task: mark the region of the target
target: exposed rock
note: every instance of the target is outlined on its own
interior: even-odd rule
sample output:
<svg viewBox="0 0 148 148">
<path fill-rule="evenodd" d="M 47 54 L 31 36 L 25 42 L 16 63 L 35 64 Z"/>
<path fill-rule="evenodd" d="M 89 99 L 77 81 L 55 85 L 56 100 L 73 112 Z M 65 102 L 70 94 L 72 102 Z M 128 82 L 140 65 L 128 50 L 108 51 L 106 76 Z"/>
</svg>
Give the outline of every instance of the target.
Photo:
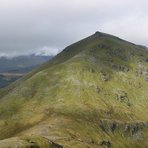
<svg viewBox="0 0 148 148">
<path fill-rule="evenodd" d="M 49 141 L 49 143 L 51 147 L 52 148 L 62 148 L 64 147 L 60 145 L 53 142 Z"/>
<path fill-rule="evenodd" d="M 93 36 L 93 37 L 98 38 L 103 36 L 103 34 L 101 32 L 97 31 L 96 31 L 94 35 Z"/>
<path fill-rule="evenodd" d="M 143 71 L 144 77 L 144 79 L 147 83 L 148 81 L 148 69 L 145 69 L 144 73 Z"/>
<path fill-rule="evenodd" d="M 128 97 L 126 92 L 124 91 L 120 91 L 122 90 L 118 91 L 116 95 L 117 99 L 118 100 L 122 102 L 128 100 Z"/>
<path fill-rule="evenodd" d="M 127 66 L 123 65 L 117 65 L 113 64 L 112 67 L 113 70 L 117 71 L 128 72 L 129 70 L 129 68 Z"/>
<path fill-rule="evenodd" d="M 31 145 L 30 144 L 29 148 L 41 148 L 35 144 Z"/>
<path fill-rule="evenodd" d="M 126 49 L 118 48 L 113 50 L 112 51 L 111 49 L 109 53 L 111 57 L 112 56 L 117 57 L 121 59 L 121 60 L 128 61 L 131 55 L 131 53 L 125 54 L 124 54 Z"/>
<path fill-rule="evenodd" d="M 90 56 L 88 59 L 89 62 L 93 64 L 96 64 L 97 59 L 93 56 Z M 94 69 L 93 68 L 93 70 L 94 70 Z"/>
<path fill-rule="evenodd" d="M 118 122 L 106 119 L 102 119 L 104 120 L 101 120 L 99 125 L 102 130 L 106 132 L 114 132 L 117 127 L 118 127 L 119 123 Z"/>
<path fill-rule="evenodd" d="M 148 62 L 148 56 L 145 60 L 145 62 Z"/>
<path fill-rule="evenodd" d="M 144 79 L 147 83 L 148 81 L 148 77 L 147 75 Z"/>
<path fill-rule="evenodd" d="M 145 123 L 139 122 L 140 123 L 136 122 L 138 123 L 126 123 L 124 127 L 124 131 L 126 134 L 130 134 L 130 136 L 132 136 L 137 133 L 137 132 L 141 130 L 142 130 L 145 126 L 146 128 Z"/>
<path fill-rule="evenodd" d="M 121 71 L 126 72 L 130 71 L 128 70 L 130 69 L 126 66 L 122 66 L 120 67 Z"/>
<path fill-rule="evenodd" d="M 112 133 L 116 131 L 117 129 L 121 131 L 123 134 L 123 135 L 135 138 L 137 139 L 138 137 L 139 139 L 144 137 L 142 135 L 142 131 L 144 128 L 148 128 L 148 123 L 143 122 L 139 121 L 131 122 L 122 122 L 117 120 L 103 119 L 101 120 L 100 121 L 99 126 L 102 130 L 106 132 L 110 132 Z"/>
<path fill-rule="evenodd" d="M 101 146 L 105 146 L 106 148 L 110 148 L 111 146 L 111 142 L 107 140 L 104 140 L 98 143 L 100 144 L 97 145 Z"/>
<path fill-rule="evenodd" d="M 142 76 L 144 71 L 145 71 L 145 69 L 144 65 L 140 62 L 138 62 L 136 69 L 136 76 Z"/>
<path fill-rule="evenodd" d="M 146 68 L 145 67 L 142 63 L 140 63 L 137 65 L 136 72 L 136 76 L 143 77 L 146 82 L 148 81 L 148 69 Z"/>
<path fill-rule="evenodd" d="M 92 68 L 91 68 L 88 70 L 92 73 L 94 73 L 96 71 Z"/>
<path fill-rule="evenodd" d="M 96 92 L 99 93 L 100 91 L 100 89 L 97 85 L 96 90 Z"/>
<path fill-rule="evenodd" d="M 101 74 L 101 78 L 103 81 L 107 81 L 111 79 L 110 78 L 109 74 L 105 73 L 102 72 Z"/>
</svg>

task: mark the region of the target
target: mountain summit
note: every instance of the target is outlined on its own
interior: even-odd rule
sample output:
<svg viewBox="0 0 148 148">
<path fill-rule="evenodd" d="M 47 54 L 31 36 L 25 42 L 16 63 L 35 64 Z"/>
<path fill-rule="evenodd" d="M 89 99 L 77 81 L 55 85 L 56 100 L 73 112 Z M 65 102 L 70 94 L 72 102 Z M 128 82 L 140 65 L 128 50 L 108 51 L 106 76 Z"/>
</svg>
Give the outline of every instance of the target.
<svg viewBox="0 0 148 148">
<path fill-rule="evenodd" d="M 96 32 L 95 34 L 67 47 L 60 53 L 50 61 L 33 71 L 23 78 L 4 89 L 0 90 L 0 147 L 3 148 L 9 147 L 30 148 L 45 148 L 49 147 L 82 148 L 90 147 L 91 148 L 101 147 L 126 148 L 124 147 L 137 148 L 141 147 L 145 148 L 148 147 L 148 107 L 148 96 L 147 92 L 148 84 L 148 50 L 143 47 L 123 40 L 117 37 L 100 32 Z"/>
</svg>

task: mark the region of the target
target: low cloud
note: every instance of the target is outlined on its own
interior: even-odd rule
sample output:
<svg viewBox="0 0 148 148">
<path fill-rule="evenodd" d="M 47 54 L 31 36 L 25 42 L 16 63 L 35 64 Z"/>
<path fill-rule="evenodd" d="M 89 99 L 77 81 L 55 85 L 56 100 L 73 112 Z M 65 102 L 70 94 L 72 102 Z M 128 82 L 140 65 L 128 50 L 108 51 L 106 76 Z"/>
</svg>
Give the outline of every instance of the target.
<svg viewBox="0 0 148 148">
<path fill-rule="evenodd" d="M 47 56 L 51 55 L 52 56 L 57 54 L 61 51 L 56 48 L 46 47 L 47 46 L 43 47 L 39 49 L 36 50 L 35 55 L 42 55 Z"/>
<path fill-rule="evenodd" d="M 147 8 L 148 4 L 148 0 L 137 0 L 135 3 L 135 0 L 110 0 L 106 1 L 102 0 L 69 0 L 71 1 L 63 0 L 20 0 L 0 0 L 0 56 L 13 56 L 30 54 L 34 53 L 39 54 L 39 53 L 46 54 L 56 54 L 60 51 L 66 46 L 72 43 L 92 34 L 96 31 L 100 31 L 108 33 L 113 34 L 122 38 L 128 40 L 137 44 L 142 44 L 148 46 L 148 42 L 147 40 L 148 36 L 147 32 L 148 20 L 148 10 Z"/>
</svg>

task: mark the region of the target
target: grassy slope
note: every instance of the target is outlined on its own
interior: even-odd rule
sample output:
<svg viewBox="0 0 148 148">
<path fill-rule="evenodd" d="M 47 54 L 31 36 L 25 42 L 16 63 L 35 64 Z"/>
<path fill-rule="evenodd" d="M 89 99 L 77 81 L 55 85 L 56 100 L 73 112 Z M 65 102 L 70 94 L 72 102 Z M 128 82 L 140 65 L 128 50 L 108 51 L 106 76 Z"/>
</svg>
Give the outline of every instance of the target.
<svg viewBox="0 0 148 148">
<path fill-rule="evenodd" d="M 147 93 L 148 83 L 144 80 L 146 76 L 145 74 L 140 74 L 136 75 L 136 70 L 143 70 L 148 69 L 148 63 L 144 61 L 148 55 L 148 51 L 137 46 L 114 37 L 103 34 L 100 37 L 96 34 L 68 47 L 50 62 L 44 65 L 40 68 L 34 71 L 22 79 L 13 84 L 7 88 L 1 91 L 0 110 L 0 138 L 3 139 L 15 136 L 34 135 L 40 135 L 57 142 L 66 147 L 96 147 L 101 140 L 109 140 L 113 147 L 132 147 L 147 146 L 148 130 L 147 128 L 141 131 L 143 139 L 132 140 L 133 136 L 123 136 L 124 132 L 119 127 L 114 133 L 108 132 L 104 132 L 99 126 L 100 120 L 117 121 L 123 123 L 121 124 L 142 122 L 147 123 L 148 121 L 148 111 L 147 107 L 148 103 L 148 97 Z M 122 102 L 117 100 L 116 95 L 123 91 L 127 93 L 127 98 Z M 121 66 L 129 69 L 129 71 L 124 70 Z M 107 77 L 105 82 L 102 77 Z"/>
</svg>

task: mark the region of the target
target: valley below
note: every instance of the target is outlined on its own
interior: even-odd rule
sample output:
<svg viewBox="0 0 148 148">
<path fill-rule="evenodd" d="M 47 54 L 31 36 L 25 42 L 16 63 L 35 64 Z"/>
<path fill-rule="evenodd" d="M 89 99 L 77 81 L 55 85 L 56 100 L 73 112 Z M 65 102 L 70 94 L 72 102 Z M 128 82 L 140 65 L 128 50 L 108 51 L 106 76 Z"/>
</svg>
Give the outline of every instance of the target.
<svg viewBox="0 0 148 148">
<path fill-rule="evenodd" d="M 5 57 L 0 57 L 0 88 L 3 88 L 9 85 L 19 79 L 23 76 L 39 66 L 52 58 L 52 56 L 43 56 L 39 55 L 37 56 L 33 55 L 29 55 L 27 56 L 21 56 L 9 58 Z"/>
</svg>

